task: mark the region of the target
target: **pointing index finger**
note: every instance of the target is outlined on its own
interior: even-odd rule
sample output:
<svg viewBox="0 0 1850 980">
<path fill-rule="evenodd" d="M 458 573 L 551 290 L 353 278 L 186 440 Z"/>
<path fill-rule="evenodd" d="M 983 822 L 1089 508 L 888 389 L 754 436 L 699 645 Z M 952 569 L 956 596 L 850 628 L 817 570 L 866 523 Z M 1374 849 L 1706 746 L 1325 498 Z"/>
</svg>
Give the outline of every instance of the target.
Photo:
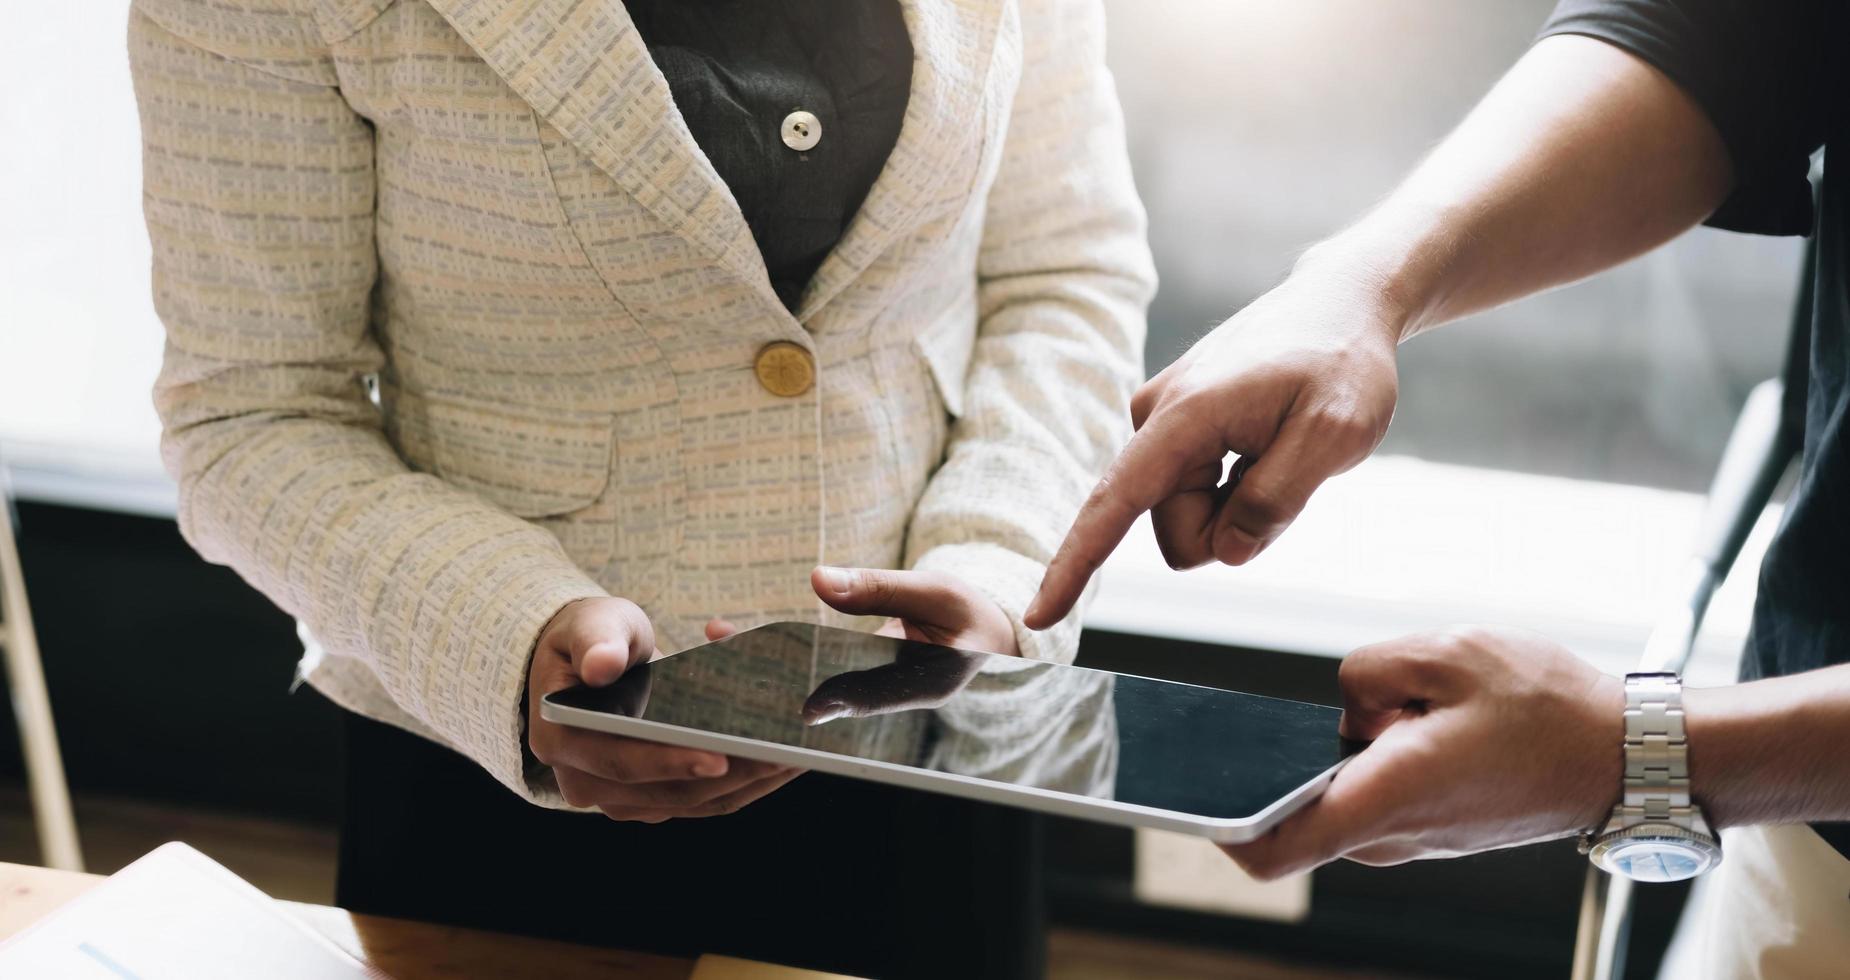
<svg viewBox="0 0 1850 980">
<path fill-rule="evenodd" d="M 1046 571 L 1040 588 L 1024 616 L 1024 624 L 1033 629 L 1047 629 L 1067 616 L 1094 574 L 1124 537 L 1138 517 L 1164 499 L 1178 480 L 1181 467 L 1179 454 L 1163 451 L 1164 437 L 1154 425 L 1138 431 L 1088 497 Z"/>
</svg>

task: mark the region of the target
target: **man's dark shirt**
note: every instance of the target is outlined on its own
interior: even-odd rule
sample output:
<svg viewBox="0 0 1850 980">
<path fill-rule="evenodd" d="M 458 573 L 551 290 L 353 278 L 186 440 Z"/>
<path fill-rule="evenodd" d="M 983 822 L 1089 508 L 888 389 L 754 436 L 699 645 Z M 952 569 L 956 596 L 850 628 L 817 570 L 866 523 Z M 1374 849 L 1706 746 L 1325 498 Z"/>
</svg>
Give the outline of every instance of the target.
<svg viewBox="0 0 1850 980">
<path fill-rule="evenodd" d="M 1785 675 L 1850 661 L 1850 288 L 1850 107 L 1842 64 L 1850 42 L 1842 0 L 1564 0 L 1542 33 L 1589 35 L 1628 50 L 1658 68 L 1694 97 L 1714 123 L 1733 159 L 1737 187 L 1707 223 L 1732 230 L 1783 235 L 1816 233 L 1816 262 L 1810 282 L 1811 314 L 1801 475 L 1761 570 L 1751 652 L 1742 670 L 1745 678 Z M 1815 210 L 1808 175 L 1812 153 L 1826 149 L 1826 169 Z M 1850 855 L 1850 824 L 1825 824 L 1816 827 L 1840 852 Z M 1845 166 L 1834 176 L 1828 158 L 1843 154 Z"/>
<path fill-rule="evenodd" d="M 627 0 L 627 7 L 693 137 L 730 190 L 758 244 L 773 286 L 786 307 L 795 310 L 807 284 L 854 217 L 896 142 L 908 100 L 914 52 L 896 0 Z M 797 110 L 813 113 L 820 125 L 820 139 L 808 150 L 793 150 L 783 139 L 784 120 Z"/>
</svg>

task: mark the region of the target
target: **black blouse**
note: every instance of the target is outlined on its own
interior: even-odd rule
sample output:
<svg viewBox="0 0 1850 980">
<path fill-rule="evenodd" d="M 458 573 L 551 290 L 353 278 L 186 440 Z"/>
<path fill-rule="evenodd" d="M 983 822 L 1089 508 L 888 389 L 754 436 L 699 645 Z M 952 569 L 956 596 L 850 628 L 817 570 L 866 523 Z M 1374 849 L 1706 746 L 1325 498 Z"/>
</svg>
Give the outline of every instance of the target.
<svg viewBox="0 0 1850 980">
<path fill-rule="evenodd" d="M 854 217 L 896 142 L 908 99 L 914 53 L 896 0 L 627 0 L 627 7 L 696 142 L 732 192 L 762 254 L 772 285 L 787 308 L 795 310 L 809 281 Z"/>
</svg>

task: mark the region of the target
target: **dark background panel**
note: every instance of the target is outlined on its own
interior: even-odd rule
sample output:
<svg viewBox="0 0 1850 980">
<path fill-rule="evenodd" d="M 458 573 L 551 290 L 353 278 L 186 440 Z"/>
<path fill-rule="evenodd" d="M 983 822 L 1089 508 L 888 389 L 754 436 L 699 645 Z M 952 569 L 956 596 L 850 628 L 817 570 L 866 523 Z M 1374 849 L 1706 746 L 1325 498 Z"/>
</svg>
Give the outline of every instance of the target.
<svg viewBox="0 0 1850 980">
<path fill-rule="evenodd" d="M 171 521 L 22 502 L 19 511 L 19 547 L 68 777 L 75 794 L 130 797 L 332 823 L 339 811 L 338 710 L 306 686 L 290 693 L 300 649 L 292 620 L 228 569 L 201 561 L 186 545 Z M 7 722 L 0 732 L 0 778 L 24 779 L 10 703 Z"/>
</svg>

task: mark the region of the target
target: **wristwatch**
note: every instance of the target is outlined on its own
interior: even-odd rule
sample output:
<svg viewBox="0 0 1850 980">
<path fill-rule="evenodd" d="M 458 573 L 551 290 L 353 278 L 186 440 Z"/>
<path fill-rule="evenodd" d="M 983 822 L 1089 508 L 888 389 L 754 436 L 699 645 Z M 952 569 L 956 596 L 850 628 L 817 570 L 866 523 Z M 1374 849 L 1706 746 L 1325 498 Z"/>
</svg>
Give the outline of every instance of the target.
<svg viewBox="0 0 1850 980">
<path fill-rule="evenodd" d="M 1681 678 L 1675 673 L 1633 673 L 1625 677 L 1623 797 L 1600 829 L 1582 832 L 1579 849 L 1606 872 L 1644 882 L 1668 882 L 1692 878 L 1713 868 L 1722 858 L 1721 846 L 1699 807 L 1691 800 Z"/>
</svg>

